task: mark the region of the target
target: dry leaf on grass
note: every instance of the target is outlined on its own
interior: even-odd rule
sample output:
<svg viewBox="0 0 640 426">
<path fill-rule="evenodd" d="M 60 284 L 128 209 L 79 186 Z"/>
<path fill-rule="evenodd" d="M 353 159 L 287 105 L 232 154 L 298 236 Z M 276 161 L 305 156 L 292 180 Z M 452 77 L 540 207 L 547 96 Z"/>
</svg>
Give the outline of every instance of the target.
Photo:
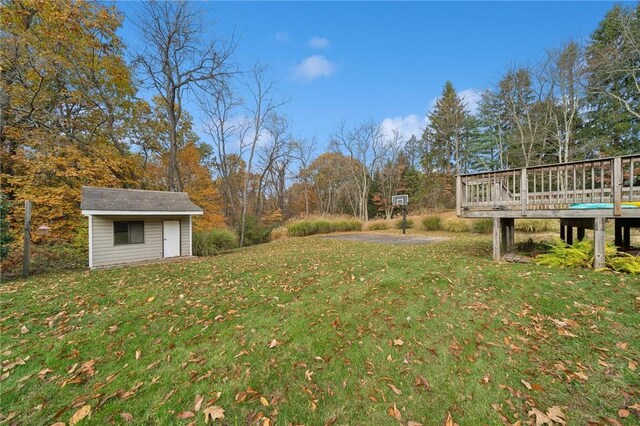
<svg viewBox="0 0 640 426">
<path fill-rule="evenodd" d="M 217 419 L 223 419 L 225 418 L 224 414 L 225 410 L 218 406 L 213 406 L 205 408 L 203 412 L 205 417 L 205 424 L 209 424 L 209 420 L 214 421 Z"/>
<path fill-rule="evenodd" d="M 130 413 L 124 412 L 120 414 L 120 416 L 125 422 L 129 422 L 133 421 L 133 417 Z"/>
<path fill-rule="evenodd" d="M 401 420 L 401 414 L 397 407 L 395 403 L 393 406 L 388 407 L 388 409 L 387 411 L 389 416 L 394 418 L 399 421 Z"/>
<path fill-rule="evenodd" d="M 194 417 L 195 415 L 193 412 L 189 411 L 185 411 L 180 413 L 176 416 L 180 419 L 188 419 Z"/>
<path fill-rule="evenodd" d="M 397 395 L 401 395 L 402 393 L 403 392 L 394 385 L 390 383 L 388 383 L 387 386 L 391 389 L 393 393 Z"/>
<path fill-rule="evenodd" d="M 200 395 L 198 395 L 197 397 L 196 395 L 194 410 L 196 412 L 200 411 L 201 408 L 204 400 L 204 396 Z"/>
<path fill-rule="evenodd" d="M 73 426 L 77 424 L 91 413 L 91 406 L 89 405 L 85 405 L 79 409 L 74 413 L 69 422 L 69 426 Z"/>
</svg>

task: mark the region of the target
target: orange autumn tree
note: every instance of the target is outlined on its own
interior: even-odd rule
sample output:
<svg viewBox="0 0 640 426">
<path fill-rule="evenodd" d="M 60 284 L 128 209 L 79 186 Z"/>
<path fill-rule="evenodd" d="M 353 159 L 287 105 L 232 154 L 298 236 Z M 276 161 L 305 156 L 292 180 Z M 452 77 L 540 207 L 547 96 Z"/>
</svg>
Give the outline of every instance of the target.
<svg viewBox="0 0 640 426">
<path fill-rule="evenodd" d="M 128 145 L 122 142 L 127 132 L 127 119 L 134 94 L 129 71 L 123 57 L 123 46 L 116 33 L 123 17 L 113 8 L 81 0 L 70 2 L 54 2 L 42 0 L 0 2 L 0 17 L 3 27 L 0 33 L 0 81 L 2 92 L 0 130 L 0 151 L 2 192 L 12 204 L 8 215 L 12 233 L 18 233 L 22 222 L 23 200 L 34 200 L 33 223 L 50 225 L 54 239 L 70 240 L 83 223 L 79 208 L 81 185 L 134 186 L 140 171 L 140 157 L 130 152 Z"/>
<path fill-rule="evenodd" d="M 193 118 L 185 111 L 177 132 L 178 146 L 177 152 L 179 184 L 183 191 L 188 193 L 192 201 L 204 209 L 204 214 L 194 218 L 194 230 L 203 230 L 224 227 L 225 223 L 222 208 L 223 202 L 216 185 L 212 179 L 207 162 L 211 156 L 211 147 L 201 142 L 198 136 L 193 130 Z M 145 160 L 144 175 L 141 186 L 146 189 L 168 190 L 167 172 L 169 165 L 169 142 L 168 123 L 163 109 L 160 105 L 161 100 L 155 97 L 151 106 L 143 102 L 139 102 L 134 115 L 136 134 L 134 143 L 139 149 Z"/>
</svg>

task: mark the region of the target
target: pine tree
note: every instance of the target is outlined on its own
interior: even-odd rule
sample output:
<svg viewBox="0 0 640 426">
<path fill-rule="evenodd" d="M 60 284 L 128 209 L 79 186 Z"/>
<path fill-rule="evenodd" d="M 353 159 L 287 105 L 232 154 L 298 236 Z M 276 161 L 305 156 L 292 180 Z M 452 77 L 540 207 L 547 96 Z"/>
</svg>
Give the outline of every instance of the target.
<svg viewBox="0 0 640 426">
<path fill-rule="evenodd" d="M 589 106 L 585 126 L 581 136 L 592 140 L 593 146 L 597 146 L 600 154 L 608 156 L 636 152 L 640 151 L 640 90 L 637 85 L 640 78 L 640 2 L 633 10 L 619 5 L 614 6 L 607 14 L 592 35 L 590 44 L 587 48 L 588 78 L 587 99 Z"/>
<path fill-rule="evenodd" d="M 458 174 L 466 170 L 468 161 L 467 152 L 470 133 L 473 127 L 473 120 L 463 101 L 457 94 L 452 83 L 448 80 L 445 84 L 441 97 L 437 101 L 433 110 L 428 116 L 430 123 L 423 134 L 423 139 L 427 151 L 423 160 L 425 171 L 435 171 L 450 174 Z"/>
</svg>

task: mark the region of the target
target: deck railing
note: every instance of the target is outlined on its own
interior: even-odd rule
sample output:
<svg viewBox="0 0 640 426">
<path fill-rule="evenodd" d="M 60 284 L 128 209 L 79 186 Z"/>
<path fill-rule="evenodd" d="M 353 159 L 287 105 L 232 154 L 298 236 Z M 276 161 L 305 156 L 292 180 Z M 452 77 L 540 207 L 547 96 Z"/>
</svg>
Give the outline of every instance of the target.
<svg viewBox="0 0 640 426">
<path fill-rule="evenodd" d="M 520 210 L 522 215 L 526 215 L 528 210 L 541 210 L 566 209 L 574 203 L 612 203 L 614 216 L 621 215 L 622 203 L 626 201 L 640 201 L 640 153 L 628 156 L 588 160 L 576 162 L 490 172 L 485 172 L 461 175 L 457 177 L 457 214 L 461 215 L 468 210 Z"/>
</svg>

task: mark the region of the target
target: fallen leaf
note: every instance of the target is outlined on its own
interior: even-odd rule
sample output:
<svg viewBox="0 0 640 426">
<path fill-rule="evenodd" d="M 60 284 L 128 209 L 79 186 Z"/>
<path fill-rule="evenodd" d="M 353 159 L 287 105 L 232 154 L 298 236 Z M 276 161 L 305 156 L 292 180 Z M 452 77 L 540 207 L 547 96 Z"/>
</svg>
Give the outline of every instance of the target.
<svg viewBox="0 0 640 426">
<path fill-rule="evenodd" d="M 269 405 L 269 401 L 263 396 L 261 396 L 260 399 L 261 404 L 266 407 L 270 406 Z"/>
<path fill-rule="evenodd" d="M 77 424 L 91 413 L 91 406 L 89 405 L 85 405 L 79 409 L 74 413 L 69 422 L 69 426 L 73 426 Z"/>
<path fill-rule="evenodd" d="M 418 375 L 415 380 L 415 386 L 424 388 L 424 389 L 429 391 L 431 390 L 431 386 L 427 379 L 423 376 L 422 375 Z"/>
<path fill-rule="evenodd" d="M 450 413 L 451 412 L 447 412 L 447 416 L 445 420 L 445 426 L 454 426 L 455 424 Z"/>
<path fill-rule="evenodd" d="M 618 412 L 618 416 L 621 418 L 626 418 L 630 415 L 630 411 L 626 409 L 620 409 Z"/>
<path fill-rule="evenodd" d="M 387 383 L 387 386 L 391 389 L 393 393 L 397 395 L 401 395 L 402 393 L 403 392 L 394 385 L 390 383 Z"/>
<path fill-rule="evenodd" d="M 632 371 L 636 371 L 637 367 L 637 363 L 634 361 L 629 361 L 628 366 L 628 368 Z"/>
<path fill-rule="evenodd" d="M 129 422 L 133 421 L 133 417 L 130 413 L 126 412 L 124 412 L 120 414 L 120 416 L 125 422 Z"/>
<path fill-rule="evenodd" d="M 549 419 L 559 424 L 564 425 L 566 424 L 566 418 L 564 414 L 558 406 L 554 406 L 550 408 L 549 408 L 546 413 Z"/>
<path fill-rule="evenodd" d="M 269 343 L 268 347 L 271 349 L 276 348 L 274 347 L 278 346 L 278 341 L 275 339 L 271 339 L 273 340 Z"/>
<path fill-rule="evenodd" d="M 141 355 L 141 351 L 140 350 L 136 350 L 135 354 L 135 358 L 136 360 L 140 359 Z"/>
<path fill-rule="evenodd" d="M 622 425 L 619 421 L 614 418 L 608 417 L 601 417 L 604 421 L 613 426 L 622 426 Z"/>
<path fill-rule="evenodd" d="M 203 412 L 205 417 L 205 424 L 209 424 L 209 420 L 214 421 L 217 419 L 223 419 L 225 418 L 224 414 L 225 410 L 218 406 L 213 406 L 205 408 Z"/>
<path fill-rule="evenodd" d="M 408 421 L 407 424 L 407 426 L 423 426 L 422 423 L 421 423 L 414 421 Z"/>
<path fill-rule="evenodd" d="M 152 302 L 155 298 L 155 296 L 150 296 L 152 297 L 147 298 L 147 302 Z"/>
<path fill-rule="evenodd" d="M 394 405 L 389 407 L 387 411 L 389 416 L 394 418 L 398 420 L 399 422 L 401 419 L 401 414 L 397 407 L 395 403 Z"/>
<path fill-rule="evenodd" d="M 25 334 L 29 333 L 30 330 L 25 326 L 23 325 L 20 330 L 21 334 Z"/>
<path fill-rule="evenodd" d="M 628 348 L 628 343 L 626 342 L 617 342 L 616 345 L 616 347 L 622 350 L 627 350 Z"/>
<path fill-rule="evenodd" d="M 204 400 L 204 396 L 198 395 L 197 397 L 196 395 L 194 410 L 196 412 L 200 411 L 202 405 Z"/>
<path fill-rule="evenodd" d="M 177 417 L 180 419 L 188 419 L 193 417 L 196 415 L 192 412 L 190 411 L 186 411 L 178 414 Z"/>
<path fill-rule="evenodd" d="M 393 341 L 393 345 L 396 346 L 400 346 L 404 345 L 404 344 L 403 340 L 399 339 L 394 339 Z"/>
<path fill-rule="evenodd" d="M 521 378 L 521 383 L 529 390 L 533 389 L 532 388 L 531 384 L 528 382 L 522 379 Z"/>
</svg>

